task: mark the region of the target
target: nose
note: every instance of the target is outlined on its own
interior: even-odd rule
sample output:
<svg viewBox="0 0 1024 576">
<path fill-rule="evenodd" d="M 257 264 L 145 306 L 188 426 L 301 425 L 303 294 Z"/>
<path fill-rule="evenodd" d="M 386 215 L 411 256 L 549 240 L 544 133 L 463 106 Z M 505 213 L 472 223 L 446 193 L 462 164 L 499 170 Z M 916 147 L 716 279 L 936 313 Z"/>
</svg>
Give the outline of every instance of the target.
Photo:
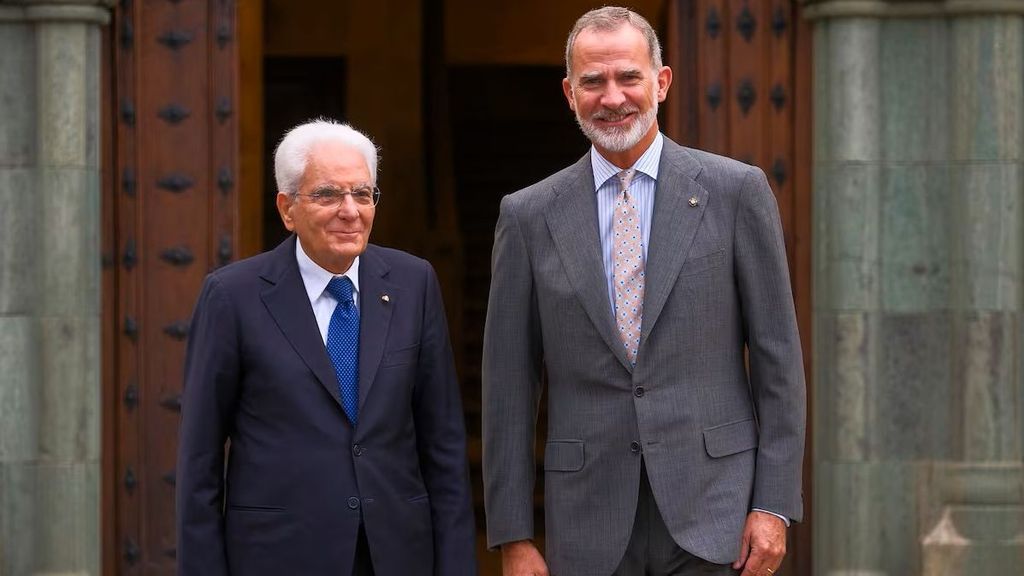
<svg viewBox="0 0 1024 576">
<path fill-rule="evenodd" d="M 617 109 L 623 105 L 626 101 L 625 94 L 623 90 L 619 87 L 617 83 L 613 81 L 608 83 L 601 97 L 601 105 L 606 108 L 613 109 Z"/>
<path fill-rule="evenodd" d="M 337 216 L 344 220 L 351 220 L 357 218 L 359 214 L 359 210 L 358 206 L 353 198 L 350 194 L 346 194 L 342 198 L 337 208 Z"/>
</svg>

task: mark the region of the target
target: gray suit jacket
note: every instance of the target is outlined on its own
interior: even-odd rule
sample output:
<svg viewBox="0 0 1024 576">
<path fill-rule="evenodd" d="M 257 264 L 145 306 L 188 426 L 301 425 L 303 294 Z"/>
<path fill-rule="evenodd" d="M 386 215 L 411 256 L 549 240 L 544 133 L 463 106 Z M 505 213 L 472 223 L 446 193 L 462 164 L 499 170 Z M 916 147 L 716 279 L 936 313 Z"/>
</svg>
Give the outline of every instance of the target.
<svg viewBox="0 0 1024 576">
<path fill-rule="evenodd" d="M 677 543 L 685 550 L 718 564 L 737 559 L 742 530 L 751 506 L 801 519 L 801 474 L 805 421 L 805 389 L 801 353 L 778 208 L 761 170 L 730 159 L 679 146 L 666 138 L 659 170 L 648 253 L 641 339 L 636 366 L 630 366 L 613 322 L 598 232 L 596 197 L 589 154 L 557 174 L 503 199 L 495 239 L 483 363 L 483 459 L 489 546 L 533 537 L 534 442 L 543 368 L 548 372 L 548 440 L 544 450 L 546 557 L 555 576 L 611 574 L 620 560 L 629 540 L 637 502 L 642 455 L 659 510 Z"/>
</svg>

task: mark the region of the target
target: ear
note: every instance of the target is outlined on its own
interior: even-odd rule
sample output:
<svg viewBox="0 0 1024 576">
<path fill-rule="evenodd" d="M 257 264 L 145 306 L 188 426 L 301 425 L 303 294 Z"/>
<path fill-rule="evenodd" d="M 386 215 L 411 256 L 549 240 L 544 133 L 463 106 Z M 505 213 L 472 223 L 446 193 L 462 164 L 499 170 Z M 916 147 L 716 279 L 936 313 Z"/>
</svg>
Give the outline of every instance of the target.
<svg viewBox="0 0 1024 576">
<path fill-rule="evenodd" d="M 278 193 L 276 200 L 276 205 L 277 207 L 284 226 L 289 231 L 294 231 L 295 225 L 294 220 L 291 214 L 291 210 L 295 201 L 293 197 L 283 193 Z"/>
<path fill-rule="evenodd" d="M 657 96 L 658 102 L 664 102 L 667 96 L 668 91 L 672 81 L 672 71 L 668 66 L 664 66 L 658 71 L 657 76 L 658 87 Z"/>
<path fill-rule="evenodd" d="M 573 90 L 571 82 L 568 78 L 563 78 L 562 84 L 563 92 L 568 102 L 570 109 L 575 112 L 575 105 L 573 95 Z"/>
</svg>

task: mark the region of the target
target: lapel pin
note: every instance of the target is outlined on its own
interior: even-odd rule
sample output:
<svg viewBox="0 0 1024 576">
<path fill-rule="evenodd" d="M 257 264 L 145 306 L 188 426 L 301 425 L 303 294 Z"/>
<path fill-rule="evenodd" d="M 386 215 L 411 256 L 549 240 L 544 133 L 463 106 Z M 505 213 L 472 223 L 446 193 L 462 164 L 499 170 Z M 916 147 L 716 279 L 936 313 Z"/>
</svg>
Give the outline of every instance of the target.
<svg viewBox="0 0 1024 576">
<path fill-rule="evenodd" d="M 694 196 L 690 198 L 688 202 L 690 207 L 697 207 L 699 203 L 697 197 Z"/>
<path fill-rule="evenodd" d="M 390 302 L 390 298 L 388 294 L 383 294 L 381 297 L 381 301 L 386 304 Z"/>
</svg>

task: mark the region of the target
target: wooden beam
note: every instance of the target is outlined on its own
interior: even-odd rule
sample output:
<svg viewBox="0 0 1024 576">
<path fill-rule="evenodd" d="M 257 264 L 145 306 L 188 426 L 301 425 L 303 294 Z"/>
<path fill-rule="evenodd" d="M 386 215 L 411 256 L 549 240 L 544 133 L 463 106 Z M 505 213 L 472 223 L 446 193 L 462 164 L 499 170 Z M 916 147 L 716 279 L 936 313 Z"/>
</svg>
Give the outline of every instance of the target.
<svg viewBox="0 0 1024 576">
<path fill-rule="evenodd" d="M 264 167 L 263 78 L 264 41 L 263 18 L 263 0 L 240 0 L 238 4 L 239 80 L 238 84 L 239 122 L 238 232 L 239 242 L 237 253 L 238 258 L 244 258 L 263 251 L 263 204 L 264 196 L 273 192 L 274 184 L 263 182 Z"/>
</svg>

